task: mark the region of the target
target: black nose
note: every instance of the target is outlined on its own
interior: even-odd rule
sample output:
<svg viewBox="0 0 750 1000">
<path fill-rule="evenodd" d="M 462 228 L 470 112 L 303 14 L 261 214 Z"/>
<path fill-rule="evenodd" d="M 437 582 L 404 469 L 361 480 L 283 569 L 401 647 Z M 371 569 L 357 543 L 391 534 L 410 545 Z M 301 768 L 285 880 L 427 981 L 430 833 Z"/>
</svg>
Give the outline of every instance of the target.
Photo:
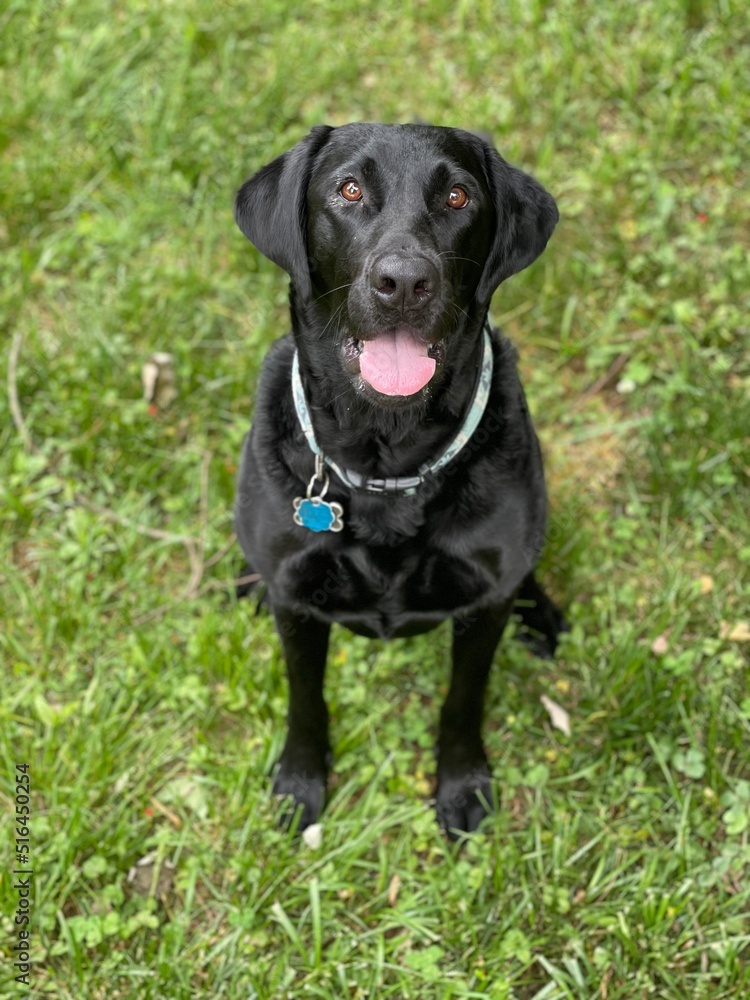
<svg viewBox="0 0 750 1000">
<path fill-rule="evenodd" d="M 407 256 L 396 254 L 389 254 L 378 259 L 373 266 L 371 272 L 371 285 L 376 298 L 384 305 L 402 310 L 418 308 L 425 305 L 431 296 L 437 291 L 439 280 L 437 269 L 429 260 L 421 256 Z"/>
</svg>

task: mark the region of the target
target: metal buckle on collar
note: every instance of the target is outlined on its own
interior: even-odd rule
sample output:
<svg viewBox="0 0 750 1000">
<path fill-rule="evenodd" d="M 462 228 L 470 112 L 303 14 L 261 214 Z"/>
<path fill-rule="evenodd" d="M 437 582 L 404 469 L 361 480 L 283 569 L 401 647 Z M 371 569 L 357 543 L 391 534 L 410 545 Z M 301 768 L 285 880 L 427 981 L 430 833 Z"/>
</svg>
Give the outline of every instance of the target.
<svg viewBox="0 0 750 1000">
<path fill-rule="evenodd" d="M 419 475 L 405 477 L 368 478 L 348 469 L 344 471 L 350 484 L 356 489 L 362 490 L 375 495 L 412 495 L 423 481 L 423 477 Z"/>
</svg>

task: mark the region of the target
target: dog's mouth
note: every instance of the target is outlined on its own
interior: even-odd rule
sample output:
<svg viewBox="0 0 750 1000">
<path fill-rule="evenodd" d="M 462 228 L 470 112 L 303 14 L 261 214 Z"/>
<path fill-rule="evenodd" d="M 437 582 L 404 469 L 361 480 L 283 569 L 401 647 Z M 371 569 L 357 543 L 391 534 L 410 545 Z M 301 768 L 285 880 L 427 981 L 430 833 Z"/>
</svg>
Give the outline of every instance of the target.
<svg viewBox="0 0 750 1000">
<path fill-rule="evenodd" d="M 343 345 L 345 366 L 352 375 L 359 374 L 363 383 L 380 395 L 391 397 L 406 397 L 415 396 L 428 385 L 442 361 L 443 353 L 443 340 L 433 344 L 423 339 L 413 328 L 404 326 L 380 331 L 365 339 L 348 338 Z"/>
</svg>

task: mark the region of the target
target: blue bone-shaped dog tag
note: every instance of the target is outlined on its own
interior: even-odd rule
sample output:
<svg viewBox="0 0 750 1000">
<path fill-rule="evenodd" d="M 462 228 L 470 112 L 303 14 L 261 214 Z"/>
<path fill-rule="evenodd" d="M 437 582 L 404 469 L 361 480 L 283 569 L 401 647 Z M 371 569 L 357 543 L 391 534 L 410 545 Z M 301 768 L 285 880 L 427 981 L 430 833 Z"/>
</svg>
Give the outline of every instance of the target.
<svg viewBox="0 0 750 1000">
<path fill-rule="evenodd" d="M 331 531 L 336 532 L 343 530 L 343 509 L 341 505 L 335 502 L 328 502 L 319 497 L 304 498 L 298 497 L 293 501 L 294 511 L 293 519 L 296 524 L 315 532 Z"/>
</svg>

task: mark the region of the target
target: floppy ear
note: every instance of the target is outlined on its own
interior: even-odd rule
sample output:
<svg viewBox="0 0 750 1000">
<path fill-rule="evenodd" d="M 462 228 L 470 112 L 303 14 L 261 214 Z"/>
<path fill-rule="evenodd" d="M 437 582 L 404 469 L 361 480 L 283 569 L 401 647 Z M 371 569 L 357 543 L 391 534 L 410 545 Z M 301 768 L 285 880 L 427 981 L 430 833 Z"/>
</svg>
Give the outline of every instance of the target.
<svg viewBox="0 0 750 1000">
<path fill-rule="evenodd" d="M 485 167 L 487 179 L 494 199 L 496 222 L 494 241 L 477 290 L 477 299 L 489 301 L 494 291 L 503 280 L 527 267 L 542 253 L 559 218 L 556 203 L 550 194 L 532 177 L 506 162 L 489 144 L 485 144 Z"/>
<path fill-rule="evenodd" d="M 310 296 L 311 286 L 306 246 L 305 219 L 305 198 L 315 156 L 325 144 L 332 129 L 329 125 L 315 126 L 302 141 L 261 169 L 239 189 L 235 199 L 235 219 L 241 231 L 262 253 L 289 273 L 298 292 L 305 298 Z"/>
</svg>

